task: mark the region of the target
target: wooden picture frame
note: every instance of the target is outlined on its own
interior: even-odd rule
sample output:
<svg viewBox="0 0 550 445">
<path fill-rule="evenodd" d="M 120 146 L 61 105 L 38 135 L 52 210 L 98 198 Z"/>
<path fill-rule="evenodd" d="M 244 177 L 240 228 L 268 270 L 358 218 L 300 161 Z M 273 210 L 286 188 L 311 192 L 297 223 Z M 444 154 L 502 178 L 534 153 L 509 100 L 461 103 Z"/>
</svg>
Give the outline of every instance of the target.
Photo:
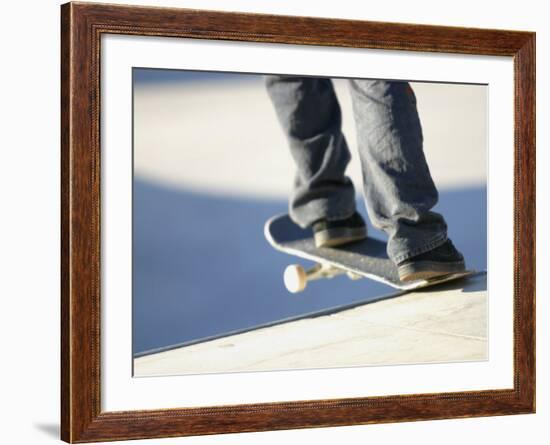
<svg viewBox="0 0 550 445">
<path fill-rule="evenodd" d="M 61 315 L 61 438 L 69 443 L 285 429 L 528 413 L 535 412 L 535 33 L 524 32 L 281 16 L 84 3 L 68 3 L 61 6 L 61 203 Z M 100 304 L 100 110 L 100 38 L 104 33 L 312 45 L 485 55 L 512 56 L 514 64 L 515 123 L 514 222 L 514 389 L 287 402 L 123 412 L 102 412 L 100 400 Z"/>
</svg>

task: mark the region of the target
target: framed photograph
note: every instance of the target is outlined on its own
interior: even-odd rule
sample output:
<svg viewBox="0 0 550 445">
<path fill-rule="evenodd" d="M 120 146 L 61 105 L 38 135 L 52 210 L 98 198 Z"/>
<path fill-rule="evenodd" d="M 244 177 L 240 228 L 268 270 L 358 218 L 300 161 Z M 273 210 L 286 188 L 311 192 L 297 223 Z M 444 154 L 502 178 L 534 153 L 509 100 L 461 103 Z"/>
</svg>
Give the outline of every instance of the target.
<svg viewBox="0 0 550 445">
<path fill-rule="evenodd" d="M 62 316 L 61 437 L 70 443 L 530 413 L 535 411 L 535 33 L 525 32 L 69 2 L 61 7 Z"/>
</svg>

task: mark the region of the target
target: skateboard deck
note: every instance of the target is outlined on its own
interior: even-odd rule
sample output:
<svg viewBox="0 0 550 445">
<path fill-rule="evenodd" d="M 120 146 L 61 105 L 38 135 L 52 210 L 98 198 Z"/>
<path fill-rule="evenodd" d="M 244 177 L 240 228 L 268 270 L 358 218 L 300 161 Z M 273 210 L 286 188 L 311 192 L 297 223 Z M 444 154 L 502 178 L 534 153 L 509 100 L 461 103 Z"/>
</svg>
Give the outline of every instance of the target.
<svg viewBox="0 0 550 445">
<path fill-rule="evenodd" d="M 290 292 L 298 292 L 304 289 L 308 281 L 323 278 L 330 278 L 342 274 L 347 274 L 351 279 L 367 278 L 384 283 L 398 289 L 405 290 L 417 289 L 461 278 L 474 273 L 474 271 L 467 271 L 441 276 L 433 279 L 404 282 L 400 281 L 396 267 L 386 254 L 386 244 L 382 241 L 369 237 L 363 240 L 341 246 L 317 248 L 312 237 L 311 229 L 302 229 L 292 221 L 288 215 L 279 215 L 273 217 L 266 222 L 264 229 L 265 236 L 269 242 L 275 249 L 294 256 L 315 262 L 315 266 L 307 272 L 301 265 L 289 265 L 284 273 L 285 285 Z"/>
</svg>

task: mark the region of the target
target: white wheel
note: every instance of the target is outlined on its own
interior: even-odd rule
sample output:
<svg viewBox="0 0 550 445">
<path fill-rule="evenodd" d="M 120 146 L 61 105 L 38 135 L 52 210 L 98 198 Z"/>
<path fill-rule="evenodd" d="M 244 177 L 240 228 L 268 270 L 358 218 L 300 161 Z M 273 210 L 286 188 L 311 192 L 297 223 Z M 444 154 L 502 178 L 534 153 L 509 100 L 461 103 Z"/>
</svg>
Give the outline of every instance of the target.
<svg viewBox="0 0 550 445">
<path fill-rule="evenodd" d="M 284 283 L 287 290 L 292 293 L 296 293 L 300 292 L 304 290 L 307 284 L 307 276 L 306 272 L 302 266 L 294 264 L 287 266 L 284 272 Z"/>
</svg>

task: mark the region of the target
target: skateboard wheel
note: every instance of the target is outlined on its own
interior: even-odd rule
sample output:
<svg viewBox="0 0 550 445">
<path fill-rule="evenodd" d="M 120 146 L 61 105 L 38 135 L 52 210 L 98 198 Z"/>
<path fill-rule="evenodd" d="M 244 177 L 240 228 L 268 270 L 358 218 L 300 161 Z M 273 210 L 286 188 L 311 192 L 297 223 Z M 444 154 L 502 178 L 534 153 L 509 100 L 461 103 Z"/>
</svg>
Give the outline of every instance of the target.
<svg viewBox="0 0 550 445">
<path fill-rule="evenodd" d="M 304 290 L 307 284 L 307 276 L 306 272 L 302 266 L 294 264 L 287 266 L 284 272 L 284 283 L 287 290 L 292 293 L 296 293 L 300 292 Z"/>
</svg>

